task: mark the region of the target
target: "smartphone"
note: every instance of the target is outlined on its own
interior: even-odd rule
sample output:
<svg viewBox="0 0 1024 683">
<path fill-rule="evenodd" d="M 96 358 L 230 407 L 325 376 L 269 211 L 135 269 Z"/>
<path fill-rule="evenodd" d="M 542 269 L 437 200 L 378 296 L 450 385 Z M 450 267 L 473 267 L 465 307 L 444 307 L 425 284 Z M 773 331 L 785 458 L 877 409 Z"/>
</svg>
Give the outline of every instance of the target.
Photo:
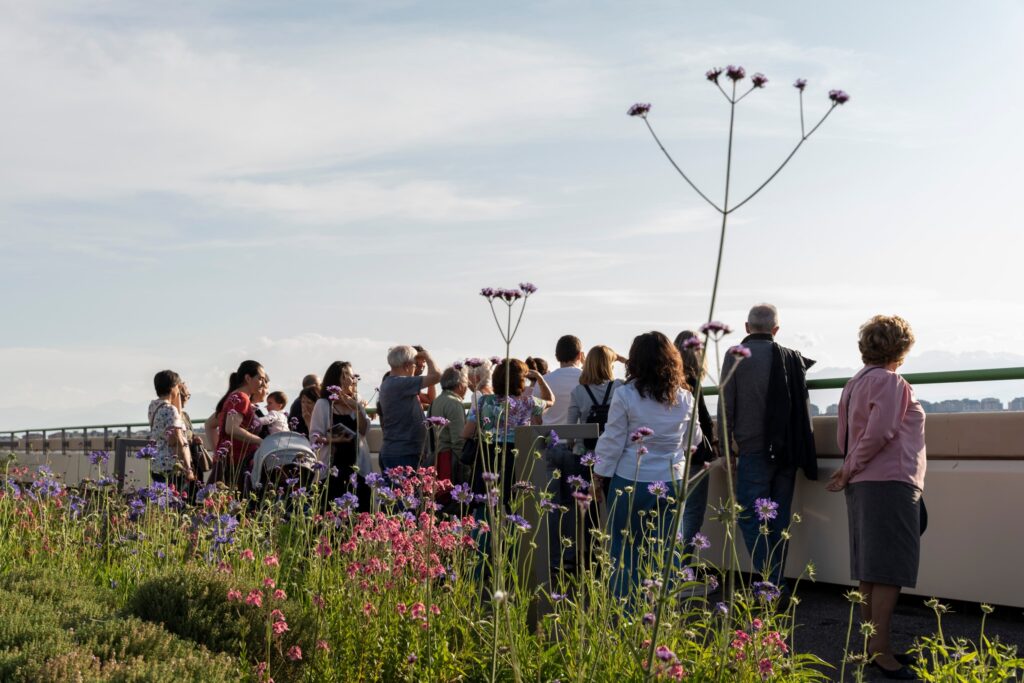
<svg viewBox="0 0 1024 683">
<path fill-rule="evenodd" d="M 347 436 L 351 438 L 355 438 L 356 434 L 353 430 L 342 423 L 337 423 L 331 428 L 330 433 L 333 437 Z"/>
</svg>

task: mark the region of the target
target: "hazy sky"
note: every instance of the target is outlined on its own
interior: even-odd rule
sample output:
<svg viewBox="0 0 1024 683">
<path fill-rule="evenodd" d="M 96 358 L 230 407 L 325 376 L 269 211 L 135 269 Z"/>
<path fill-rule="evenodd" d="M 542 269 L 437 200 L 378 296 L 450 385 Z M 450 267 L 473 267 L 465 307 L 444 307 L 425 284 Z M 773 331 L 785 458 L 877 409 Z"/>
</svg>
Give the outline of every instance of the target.
<svg viewBox="0 0 1024 683">
<path fill-rule="evenodd" d="M 727 243 L 718 317 L 740 328 L 750 304 L 771 300 L 782 310 L 781 341 L 819 360 L 818 376 L 834 376 L 858 368 L 857 326 L 875 312 L 899 313 L 913 323 L 919 342 L 905 370 L 1024 365 L 1024 306 L 1020 294 L 1020 178 L 1024 8 L 1019 2 L 695 3 L 521 2 L 174 2 L 0 0 L 0 283 L 4 296 L 0 360 L 0 429 L 145 419 L 154 371 L 173 367 L 193 384 L 193 415 L 204 414 L 225 389 L 227 375 L 245 357 L 263 361 L 275 387 L 294 396 L 302 375 L 342 358 L 354 363 L 368 395 L 385 369 L 385 349 L 397 343 L 423 343 L 442 362 L 503 351 L 479 287 L 537 283 L 512 354 L 553 356 L 554 341 L 564 332 L 626 352 L 633 335 L 655 327 L 671 335 L 705 320 L 718 236 L 718 217 L 677 178 L 639 121 L 624 114 L 633 101 L 652 102 L 651 124 L 704 191 L 722 197 L 728 108 L 703 72 L 732 62 L 769 76 L 768 87 L 749 96 L 738 111 L 733 193 L 743 195 L 774 169 L 799 138 L 796 77 L 807 78 L 807 118 L 824 113 L 829 88 L 843 88 L 852 95 L 767 190 L 735 214 Z M 1024 396 L 1024 384 L 921 388 L 922 397 Z"/>
</svg>

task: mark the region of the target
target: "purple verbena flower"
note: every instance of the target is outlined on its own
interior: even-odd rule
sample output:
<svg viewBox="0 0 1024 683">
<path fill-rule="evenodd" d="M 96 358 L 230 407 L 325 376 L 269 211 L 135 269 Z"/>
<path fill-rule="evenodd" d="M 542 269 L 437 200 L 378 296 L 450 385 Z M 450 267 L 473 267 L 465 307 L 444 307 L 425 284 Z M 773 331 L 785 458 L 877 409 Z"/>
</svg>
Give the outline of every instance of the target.
<svg viewBox="0 0 1024 683">
<path fill-rule="evenodd" d="M 532 283 L 528 282 L 522 282 L 518 285 L 520 290 L 524 296 L 528 296 L 536 292 L 538 288 Z"/>
<path fill-rule="evenodd" d="M 806 87 L 807 83 L 806 79 L 799 78 L 794 81 L 793 87 L 794 87 L 802 92 Z"/>
<path fill-rule="evenodd" d="M 464 365 L 462 361 L 460 361 L 456 360 L 456 361 L 452 363 L 452 368 L 458 371 L 461 371 L 464 367 Z"/>
<path fill-rule="evenodd" d="M 760 73 L 756 73 L 750 78 L 754 88 L 764 88 L 768 80 L 764 74 Z"/>
<path fill-rule="evenodd" d="M 483 364 L 483 359 L 475 357 L 470 358 L 466 358 L 464 362 L 467 367 L 474 368 L 481 367 Z"/>
<path fill-rule="evenodd" d="M 683 349 L 690 349 L 698 352 L 702 349 L 704 345 L 700 338 L 696 336 L 692 336 L 687 338 L 683 343 Z"/>
<path fill-rule="evenodd" d="M 850 97 L 845 91 L 836 89 L 829 91 L 829 99 L 836 105 L 841 105 L 846 103 L 850 98 Z"/>
<path fill-rule="evenodd" d="M 326 387 L 328 394 L 328 398 L 332 401 L 336 401 L 340 399 L 341 391 L 341 387 L 336 385 L 333 385 Z"/>
<path fill-rule="evenodd" d="M 699 331 L 703 334 L 708 335 L 715 339 L 719 339 L 723 336 L 732 332 L 731 327 L 722 322 L 712 320 L 700 326 Z"/>
<path fill-rule="evenodd" d="M 428 428 L 433 427 L 443 428 L 449 426 L 449 420 L 443 417 L 439 416 L 432 416 L 424 419 L 424 426 Z"/>
<path fill-rule="evenodd" d="M 496 289 L 489 287 L 485 287 L 480 290 L 480 295 L 490 300 L 496 296 Z"/>
<path fill-rule="evenodd" d="M 645 118 L 652 107 L 650 103 L 636 103 L 630 107 L 627 113 L 630 116 L 639 116 Z"/>
<path fill-rule="evenodd" d="M 720 76 L 723 72 L 723 69 L 719 67 L 714 67 L 706 72 L 706 76 L 707 80 L 717 83 Z"/>
<path fill-rule="evenodd" d="M 634 430 L 630 435 L 630 440 L 633 442 L 638 442 L 654 434 L 654 430 L 646 426 L 642 426 Z"/>
<path fill-rule="evenodd" d="M 501 365 L 504 361 L 505 359 L 501 357 L 497 356 L 491 356 L 489 360 L 490 360 L 491 364 L 497 366 L 497 365 Z"/>
<path fill-rule="evenodd" d="M 731 347 L 727 350 L 727 353 L 737 358 L 749 358 L 751 355 L 751 350 L 746 346 L 742 344 L 738 344 Z"/>
<path fill-rule="evenodd" d="M 726 69 L 726 76 L 735 82 L 741 80 L 745 77 L 745 69 L 741 66 L 729 65 Z"/>
</svg>

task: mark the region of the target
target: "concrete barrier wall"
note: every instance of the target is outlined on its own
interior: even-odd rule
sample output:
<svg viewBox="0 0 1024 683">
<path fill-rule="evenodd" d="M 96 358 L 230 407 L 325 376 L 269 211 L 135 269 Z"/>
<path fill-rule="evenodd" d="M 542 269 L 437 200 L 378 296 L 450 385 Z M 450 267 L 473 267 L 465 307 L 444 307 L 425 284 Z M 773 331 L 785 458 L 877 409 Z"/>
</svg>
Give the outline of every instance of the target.
<svg viewBox="0 0 1024 683">
<path fill-rule="evenodd" d="M 906 592 L 914 594 L 1024 607 L 1024 590 L 1019 579 L 1024 560 L 1024 536 L 1018 530 L 1018 520 L 1024 519 L 1024 413 L 929 414 L 926 424 L 928 463 L 924 494 L 930 521 L 923 539 L 918 586 Z M 819 481 L 811 482 L 798 473 L 793 509 L 804 521 L 794 527 L 786 575 L 795 577 L 813 560 L 819 581 L 850 585 L 847 520 L 844 494 L 827 493 L 823 484 L 842 463 L 835 437 L 836 417 L 815 418 L 815 434 L 819 452 Z M 719 467 L 712 472 L 709 503 L 725 498 L 725 472 Z M 718 549 L 724 539 L 720 523 L 708 521 L 704 529 Z M 747 562 L 745 550 L 740 555 Z"/>
</svg>

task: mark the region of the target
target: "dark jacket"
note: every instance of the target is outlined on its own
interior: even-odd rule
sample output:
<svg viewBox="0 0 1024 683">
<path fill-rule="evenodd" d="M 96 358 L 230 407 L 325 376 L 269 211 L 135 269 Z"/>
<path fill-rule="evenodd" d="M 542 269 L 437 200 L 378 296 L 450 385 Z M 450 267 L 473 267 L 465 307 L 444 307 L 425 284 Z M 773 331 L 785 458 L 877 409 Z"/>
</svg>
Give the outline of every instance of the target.
<svg viewBox="0 0 1024 683">
<path fill-rule="evenodd" d="M 811 480 L 817 480 L 817 458 L 809 410 L 809 397 L 806 380 L 806 372 L 816 361 L 804 357 L 797 351 L 773 343 L 773 358 L 769 377 L 767 409 L 765 415 L 765 433 L 767 448 L 767 456 L 770 460 L 797 466 L 803 470 L 806 477 Z M 747 339 L 760 337 L 762 335 L 752 335 Z"/>
<path fill-rule="evenodd" d="M 714 459 L 714 454 L 710 441 L 715 433 L 713 422 L 704 399 L 704 394 L 700 392 L 698 404 L 698 420 L 703 436 L 702 441 L 697 446 L 697 450 L 693 455 L 691 461 L 691 471 L 695 472 L 705 463 Z M 686 375 L 687 384 L 691 387 L 691 391 L 696 396 L 699 380 L 694 376 Z"/>
</svg>

